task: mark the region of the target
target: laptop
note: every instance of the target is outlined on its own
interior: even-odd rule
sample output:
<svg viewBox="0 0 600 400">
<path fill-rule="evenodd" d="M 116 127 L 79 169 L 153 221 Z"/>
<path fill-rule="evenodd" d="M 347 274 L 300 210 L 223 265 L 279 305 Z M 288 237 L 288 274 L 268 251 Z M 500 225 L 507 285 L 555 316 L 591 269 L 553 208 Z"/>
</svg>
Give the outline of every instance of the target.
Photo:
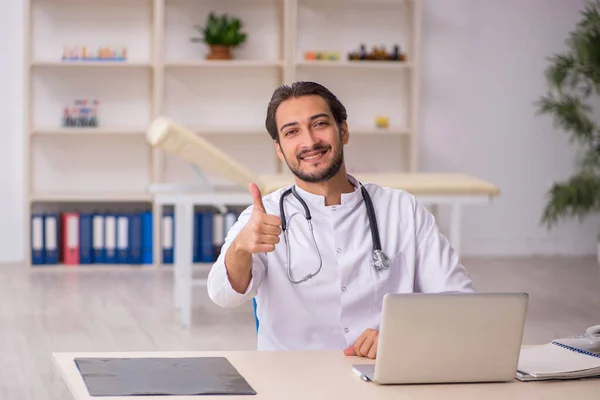
<svg viewBox="0 0 600 400">
<path fill-rule="evenodd" d="M 521 346 L 529 295 L 525 293 L 448 293 L 430 294 L 413 293 L 409 294 L 388 294 L 384 296 L 376 360 L 374 364 L 352 364 L 352 371 L 362 379 L 380 384 L 459 383 L 511 381 L 515 378 Z"/>
</svg>

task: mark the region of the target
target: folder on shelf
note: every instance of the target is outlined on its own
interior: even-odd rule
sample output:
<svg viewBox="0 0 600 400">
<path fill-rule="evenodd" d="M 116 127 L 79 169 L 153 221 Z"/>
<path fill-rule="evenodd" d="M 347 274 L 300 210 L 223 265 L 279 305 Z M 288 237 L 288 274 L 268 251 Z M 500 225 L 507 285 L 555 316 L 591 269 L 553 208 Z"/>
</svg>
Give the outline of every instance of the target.
<svg viewBox="0 0 600 400">
<path fill-rule="evenodd" d="M 31 261 L 33 265 L 40 265 L 45 264 L 45 254 L 44 231 L 44 218 L 43 214 L 36 213 L 31 215 L 31 230 L 30 228 L 31 236 Z"/>
<path fill-rule="evenodd" d="M 93 232 L 92 235 L 93 257 L 93 262 L 96 264 L 104 264 L 106 259 L 105 256 L 105 216 L 101 214 L 93 214 L 92 225 Z"/>
<path fill-rule="evenodd" d="M 105 232 L 104 247 L 105 245 L 104 259 L 105 263 L 110 264 L 117 264 L 117 219 L 116 215 L 108 214 L 104 216 L 105 220 Z"/>
<path fill-rule="evenodd" d="M 160 117 L 155 119 L 146 132 L 147 141 L 153 146 L 175 155 L 197 167 L 200 171 L 213 173 L 232 182 L 236 183 L 246 191 L 249 183 L 256 183 L 260 188 L 263 195 L 273 192 L 283 187 L 295 184 L 292 174 L 257 175 L 204 138 L 196 134 L 191 130 L 164 117 Z M 378 173 L 362 174 L 358 173 L 353 175 L 361 182 L 378 184 L 379 186 L 403 189 L 416 195 L 478 195 L 495 196 L 499 194 L 499 188 L 485 181 L 464 174 L 442 173 Z"/>
<path fill-rule="evenodd" d="M 217 259 L 220 254 L 220 251 L 224 243 L 224 218 L 222 213 L 218 212 L 213 214 L 213 233 L 212 237 L 213 247 L 213 256 L 215 260 Z"/>
<path fill-rule="evenodd" d="M 79 239 L 79 213 L 75 212 L 67 212 L 62 214 L 63 218 L 63 259 L 63 263 L 66 265 L 77 266 L 80 262 L 80 257 L 79 250 L 80 246 Z"/>
<path fill-rule="evenodd" d="M 142 264 L 153 264 L 153 213 L 149 211 L 142 213 Z"/>
<path fill-rule="evenodd" d="M 201 226 L 202 212 L 194 212 L 193 236 L 193 263 L 199 263 L 201 258 Z"/>
<path fill-rule="evenodd" d="M 199 220 L 200 224 L 200 230 L 199 234 L 200 244 L 200 257 L 199 262 L 204 263 L 209 263 L 214 262 L 213 234 L 213 213 L 209 211 L 205 212 L 201 212 Z"/>
<path fill-rule="evenodd" d="M 128 215 L 122 214 L 117 216 L 117 264 L 127 264 L 129 261 L 129 219 Z"/>
<path fill-rule="evenodd" d="M 223 230 L 224 228 L 223 237 L 223 243 L 225 240 L 225 238 L 227 234 L 233 226 L 237 221 L 238 217 L 237 213 L 233 212 L 230 211 L 225 214 L 224 219 L 224 225 Z"/>
<path fill-rule="evenodd" d="M 143 236 L 142 217 L 142 213 L 133 213 L 129 218 L 129 262 L 132 264 L 142 264 L 142 248 Z"/>
<path fill-rule="evenodd" d="M 173 213 L 164 213 L 162 219 L 162 264 L 173 264 L 174 260 L 174 228 L 175 222 Z"/>
<path fill-rule="evenodd" d="M 46 214 L 44 218 L 44 246 L 45 264 L 58 264 L 59 254 L 59 241 L 58 237 L 59 233 L 58 218 L 58 214 Z"/>
<path fill-rule="evenodd" d="M 80 215 L 79 227 L 80 226 L 79 238 L 80 254 L 79 253 L 80 260 L 80 264 L 93 264 L 93 237 L 92 214 L 82 213 Z"/>
</svg>

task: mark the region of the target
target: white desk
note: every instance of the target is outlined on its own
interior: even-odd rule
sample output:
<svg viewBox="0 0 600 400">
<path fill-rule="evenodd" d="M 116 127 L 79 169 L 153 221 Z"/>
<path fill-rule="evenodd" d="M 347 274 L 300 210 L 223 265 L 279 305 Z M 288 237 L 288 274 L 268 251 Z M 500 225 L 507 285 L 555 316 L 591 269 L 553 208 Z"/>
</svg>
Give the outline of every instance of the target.
<svg viewBox="0 0 600 400">
<path fill-rule="evenodd" d="M 191 325 L 191 299 L 193 286 L 204 285 L 205 280 L 192 280 L 193 232 L 193 214 L 194 206 L 210 205 L 222 210 L 227 206 L 249 206 L 253 201 L 249 192 L 232 191 L 224 192 L 200 192 L 187 185 L 153 185 L 149 190 L 153 195 L 155 204 L 175 206 L 175 235 L 174 274 L 174 304 L 180 311 L 180 320 L 183 327 Z M 461 174 L 444 174 L 422 173 L 420 174 L 397 174 L 355 175 L 362 182 L 376 182 L 385 187 L 400 187 L 412 193 L 423 204 L 435 207 L 439 205 L 449 206 L 451 210 L 448 238 L 456 251 L 460 254 L 461 236 L 461 218 L 463 206 L 470 204 L 484 204 L 490 202 L 500 191 L 494 186 L 484 181 Z M 288 183 L 285 177 L 272 178 L 272 184 L 263 194 L 265 195 Z"/>
<path fill-rule="evenodd" d="M 186 357 L 225 356 L 255 390 L 258 395 L 250 396 L 169 396 L 105 397 L 111 400 L 156 400 L 160 397 L 167 399 L 196 400 L 204 399 L 235 400 L 313 400 L 320 399 L 360 400 L 445 399 L 450 400 L 481 399 L 539 400 L 590 399 L 600 397 L 600 379 L 566 381 L 522 382 L 457 384 L 413 385 L 401 385 L 381 386 L 360 380 L 351 373 L 351 363 L 370 363 L 374 361 L 362 358 L 346 357 L 339 351 L 295 352 L 266 352 L 250 351 L 248 352 L 150 352 L 128 353 L 53 353 L 53 361 L 76 400 L 91 400 L 100 398 L 90 396 L 74 361 L 78 357 Z"/>
</svg>

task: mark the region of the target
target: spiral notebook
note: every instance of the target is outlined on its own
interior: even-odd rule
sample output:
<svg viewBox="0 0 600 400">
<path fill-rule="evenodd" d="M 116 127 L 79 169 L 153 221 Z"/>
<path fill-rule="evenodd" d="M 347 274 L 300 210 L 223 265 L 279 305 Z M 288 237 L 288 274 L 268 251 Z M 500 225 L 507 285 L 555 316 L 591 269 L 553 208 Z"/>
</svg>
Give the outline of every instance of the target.
<svg viewBox="0 0 600 400">
<path fill-rule="evenodd" d="M 557 379 L 574 379 L 583 378 L 600 377 L 600 354 L 592 353 L 584 351 L 555 342 L 551 342 L 543 345 L 525 348 L 521 350 L 517 369 L 516 378 L 521 381 L 531 381 Z"/>
</svg>

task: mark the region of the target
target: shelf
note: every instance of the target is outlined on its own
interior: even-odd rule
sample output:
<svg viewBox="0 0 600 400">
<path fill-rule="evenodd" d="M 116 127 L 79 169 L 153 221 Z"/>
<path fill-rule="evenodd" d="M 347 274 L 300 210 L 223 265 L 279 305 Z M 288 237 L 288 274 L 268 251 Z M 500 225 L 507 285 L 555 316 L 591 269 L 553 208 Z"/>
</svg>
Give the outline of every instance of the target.
<svg viewBox="0 0 600 400">
<path fill-rule="evenodd" d="M 95 128 L 82 128 L 75 127 L 71 128 L 36 128 L 32 130 L 31 135 L 61 135 L 90 136 L 94 137 L 103 136 L 125 136 L 134 135 L 138 136 L 145 135 L 145 129 L 143 128 L 136 129 L 130 128 L 105 128 L 101 127 Z"/>
<path fill-rule="evenodd" d="M 284 65 L 284 61 L 257 60 L 236 59 L 231 60 L 192 60 L 170 61 L 165 63 L 165 68 L 243 68 L 279 68 Z"/>
<path fill-rule="evenodd" d="M 265 135 L 266 138 L 268 134 L 265 127 L 246 127 L 224 126 L 207 127 L 191 126 L 190 129 L 196 133 L 200 135 Z"/>
<path fill-rule="evenodd" d="M 155 267 L 154 264 L 76 264 L 70 265 L 59 263 L 61 264 L 48 264 L 32 265 L 36 270 L 40 270 L 57 272 L 72 271 L 130 271 L 142 269 L 150 269 Z"/>
<path fill-rule="evenodd" d="M 61 263 L 56 264 L 48 264 L 32 265 L 32 267 L 38 270 L 57 272 L 76 271 L 117 271 L 121 272 L 130 271 L 136 271 L 142 269 L 153 269 L 157 267 L 164 268 L 172 268 L 174 264 L 164 264 L 160 263 L 146 264 L 77 264 L 69 265 Z M 193 263 L 192 268 L 199 270 L 206 270 L 211 268 L 213 264 L 211 263 Z"/>
<path fill-rule="evenodd" d="M 316 5 L 324 7 L 326 6 L 331 7 L 338 7 L 341 5 L 346 6 L 350 5 L 354 7 L 363 7 L 382 6 L 386 7 L 393 6 L 400 6 L 412 3 L 416 0 L 327 0 L 326 2 L 321 0 L 298 0 L 298 4 L 302 6 L 304 5 L 308 5 L 312 6 Z"/>
<path fill-rule="evenodd" d="M 309 68 L 345 68 L 368 69 L 384 69 L 399 70 L 410 69 L 414 66 L 411 62 L 388 61 L 375 61 L 371 60 L 351 61 L 342 60 L 338 61 L 315 60 L 313 61 L 301 61 L 296 63 L 296 67 Z"/>
<path fill-rule="evenodd" d="M 152 63 L 148 62 L 124 61 L 35 61 L 30 64 L 34 67 L 68 68 L 148 68 L 152 67 Z"/>
<path fill-rule="evenodd" d="M 412 134 L 411 130 L 407 128 L 402 128 L 392 127 L 388 128 L 366 127 L 361 127 L 353 128 L 350 125 L 349 130 L 350 135 L 358 135 L 362 136 L 373 135 L 401 136 L 407 136 Z"/>
<path fill-rule="evenodd" d="M 277 157 L 273 143 L 264 126 L 268 102 L 277 86 L 303 80 L 322 83 L 339 98 L 347 109 L 352 144 L 345 151 L 348 166 L 355 171 L 416 170 L 419 93 L 421 0 L 253 0 L 249 2 L 213 0 L 45 0 L 28 2 L 25 35 L 24 95 L 26 116 L 23 140 L 27 155 L 25 192 L 27 260 L 30 265 L 30 217 L 32 212 L 65 212 L 71 210 L 131 210 L 140 208 L 158 210 L 149 188 L 164 185 L 197 185 L 200 181 L 192 165 L 169 153 L 154 150 L 145 139 L 148 123 L 162 114 L 194 131 L 257 175 L 269 175 L 288 171 L 287 165 Z M 204 24 L 210 12 L 239 17 L 249 40 L 232 50 L 232 60 L 206 60 L 209 46 L 189 39 L 202 36 L 194 26 Z M 99 100 L 98 127 L 61 127 L 64 110 L 79 99 Z M 61 60 L 69 46 L 104 47 L 127 47 L 127 60 Z M 408 61 L 347 60 L 347 54 L 358 50 L 361 44 L 391 49 L 398 44 Z M 227 203 L 248 204 L 243 189 L 215 174 L 206 173 L 204 178 L 224 191 L 232 190 Z M 60 265 L 40 266 L 38 270 L 124 270 L 146 268 L 142 265 Z M 337 51 L 342 59 L 337 61 L 303 59 L 306 50 Z M 162 226 L 156 219 L 153 229 L 154 266 L 158 265 Z M 377 115 L 389 116 L 389 128 L 376 128 Z"/>
<path fill-rule="evenodd" d="M 148 193 L 132 192 L 64 192 L 49 192 L 33 193 L 31 197 L 31 201 L 44 202 L 124 202 L 147 202 L 152 200 L 152 195 Z"/>
</svg>

